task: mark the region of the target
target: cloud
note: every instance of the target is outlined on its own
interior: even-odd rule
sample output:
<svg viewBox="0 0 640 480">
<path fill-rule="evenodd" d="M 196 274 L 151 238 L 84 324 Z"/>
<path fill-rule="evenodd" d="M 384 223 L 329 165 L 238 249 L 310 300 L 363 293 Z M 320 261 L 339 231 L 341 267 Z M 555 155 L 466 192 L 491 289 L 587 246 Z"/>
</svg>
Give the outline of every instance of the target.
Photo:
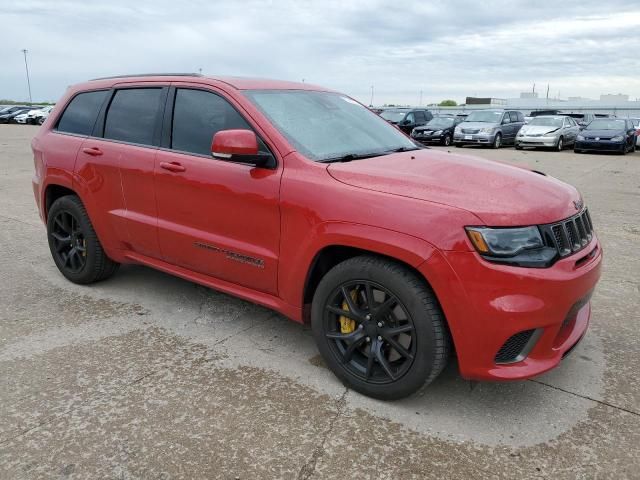
<svg viewBox="0 0 640 480">
<path fill-rule="evenodd" d="M 567 0 L 561 4 L 549 1 L 527 2 L 501 1 L 430 1 L 394 3 L 380 0 L 326 1 L 137 1 L 112 0 L 108 2 L 22 0 L 3 5 L 0 15 L 4 40 L 0 46 L 0 64 L 4 70 L 0 84 L 0 97 L 26 99 L 26 88 L 21 48 L 28 48 L 34 97 L 41 100 L 58 98 L 69 84 L 104 75 L 156 71 L 198 71 L 210 74 L 255 76 L 312 82 L 340 90 L 368 103 L 373 84 L 377 103 L 390 102 L 416 103 L 422 90 L 425 102 L 453 98 L 461 100 L 467 95 L 513 97 L 536 82 L 540 85 L 550 83 L 553 93 L 596 97 L 601 93 L 621 91 L 635 97 L 640 96 L 640 80 L 637 69 L 640 46 L 640 8 L 627 1 Z"/>
</svg>

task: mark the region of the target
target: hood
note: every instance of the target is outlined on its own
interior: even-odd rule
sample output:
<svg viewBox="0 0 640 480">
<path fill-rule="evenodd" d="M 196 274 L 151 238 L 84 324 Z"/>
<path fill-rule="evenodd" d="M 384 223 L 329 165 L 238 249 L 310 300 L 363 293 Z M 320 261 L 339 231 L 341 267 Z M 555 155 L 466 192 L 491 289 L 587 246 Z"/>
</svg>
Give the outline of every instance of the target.
<svg viewBox="0 0 640 480">
<path fill-rule="evenodd" d="M 403 196 L 463 209 L 474 214 L 487 226 L 520 226 L 550 223 L 566 218 L 577 213 L 573 202 L 580 200 L 580 195 L 575 188 L 556 179 L 533 172 L 527 169 L 470 156 L 425 149 L 342 163 L 336 163 L 328 165 L 328 171 L 332 177 L 339 181 L 356 187 Z"/>
<path fill-rule="evenodd" d="M 546 126 L 530 125 L 526 125 L 521 128 L 520 132 L 529 135 L 544 135 L 550 133 L 554 133 L 560 130 L 562 127 Z"/>
<path fill-rule="evenodd" d="M 616 136 L 623 135 L 623 136 L 627 133 L 623 129 L 617 130 L 603 130 L 597 129 L 591 130 L 587 129 L 583 129 L 580 134 L 586 137 L 597 137 L 610 138 Z"/>
</svg>

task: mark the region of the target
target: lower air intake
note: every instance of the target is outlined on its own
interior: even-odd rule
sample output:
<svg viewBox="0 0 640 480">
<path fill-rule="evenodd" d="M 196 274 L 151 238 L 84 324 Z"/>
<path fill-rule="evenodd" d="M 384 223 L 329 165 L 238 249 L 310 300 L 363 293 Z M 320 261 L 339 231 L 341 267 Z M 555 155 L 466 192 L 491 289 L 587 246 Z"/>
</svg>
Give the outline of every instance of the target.
<svg viewBox="0 0 640 480">
<path fill-rule="evenodd" d="M 522 353 L 530 341 L 535 331 L 534 329 L 530 330 L 526 330 L 518 333 L 512 336 L 504 343 L 495 356 L 495 363 L 513 363 L 522 360 L 528 352 Z"/>
</svg>

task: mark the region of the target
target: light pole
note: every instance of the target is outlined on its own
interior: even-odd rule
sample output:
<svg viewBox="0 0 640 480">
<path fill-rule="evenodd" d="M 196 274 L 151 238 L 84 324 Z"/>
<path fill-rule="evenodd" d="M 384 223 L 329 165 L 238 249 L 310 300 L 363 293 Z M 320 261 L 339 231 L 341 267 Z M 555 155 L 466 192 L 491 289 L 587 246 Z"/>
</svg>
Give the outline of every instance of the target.
<svg viewBox="0 0 640 480">
<path fill-rule="evenodd" d="M 373 106 L 374 94 L 374 87 L 375 86 L 371 85 L 371 91 L 370 106 Z"/>
<path fill-rule="evenodd" d="M 32 103 L 32 97 L 30 83 L 28 66 L 27 59 L 27 54 L 28 50 L 27 49 L 23 49 L 20 51 L 22 51 L 24 55 L 25 67 L 27 79 L 29 96 L 29 102 Z"/>
</svg>

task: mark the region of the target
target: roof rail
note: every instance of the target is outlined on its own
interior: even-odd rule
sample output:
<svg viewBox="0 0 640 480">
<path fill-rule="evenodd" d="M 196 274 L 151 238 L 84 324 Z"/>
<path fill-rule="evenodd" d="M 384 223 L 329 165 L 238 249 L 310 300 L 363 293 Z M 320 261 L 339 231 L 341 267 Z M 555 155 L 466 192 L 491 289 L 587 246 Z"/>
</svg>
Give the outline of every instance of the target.
<svg viewBox="0 0 640 480">
<path fill-rule="evenodd" d="M 197 73 L 144 73 L 142 74 L 136 74 L 120 75 L 104 77 L 95 78 L 88 80 L 91 81 L 103 80 L 112 79 L 124 78 L 139 77 L 144 77 L 167 76 L 186 76 L 201 77 L 204 75 Z"/>
</svg>

